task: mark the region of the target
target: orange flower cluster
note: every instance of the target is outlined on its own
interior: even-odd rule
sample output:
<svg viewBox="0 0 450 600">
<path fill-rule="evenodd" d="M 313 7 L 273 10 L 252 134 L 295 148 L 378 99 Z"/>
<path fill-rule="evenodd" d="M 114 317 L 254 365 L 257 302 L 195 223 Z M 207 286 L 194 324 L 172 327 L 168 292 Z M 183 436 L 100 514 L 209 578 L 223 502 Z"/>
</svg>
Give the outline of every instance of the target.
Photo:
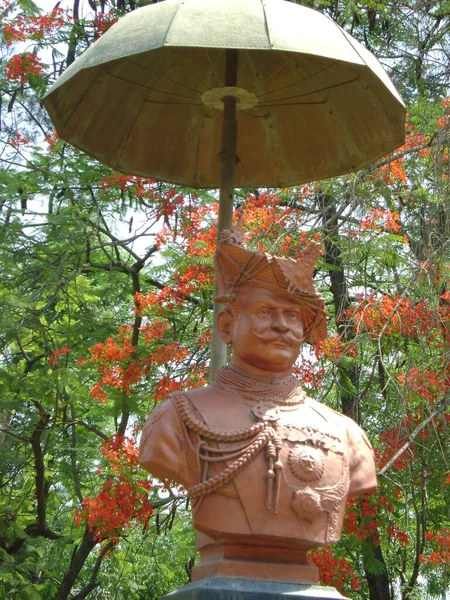
<svg viewBox="0 0 450 600">
<path fill-rule="evenodd" d="M 184 304 L 186 297 L 213 284 L 213 273 L 211 268 L 200 264 L 188 266 L 184 272 L 176 272 L 173 276 L 173 287 L 165 286 L 157 294 L 150 292 L 147 294 L 136 293 L 134 297 L 134 310 L 137 315 L 141 315 L 146 308 L 158 307 L 160 313 L 163 308 L 173 308 Z"/>
<path fill-rule="evenodd" d="M 374 296 L 362 297 L 360 302 L 355 309 L 346 311 L 345 316 L 352 319 L 356 333 L 367 332 L 371 338 L 376 339 L 380 334 L 389 335 L 399 334 L 411 338 L 422 338 L 425 334 L 429 340 L 438 335 L 438 326 L 444 318 L 449 318 L 447 307 L 442 307 L 437 311 L 432 311 L 424 301 L 413 303 L 406 298 L 395 295 L 391 297 L 384 295 L 379 299 Z"/>
<path fill-rule="evenodd" d="M 377 531 L 380 526 L 380 513 L 383 508 L 389 512 L 393 512 L 393 506 L 387 502 L 381 504 L 377 494 L 371 494 L 365 493 L 358 497 L 352 497 L 347 502 L 346 513 L 344 519 L 344 532 L 348 534 L 354 534 L 358 540 L 371 538 L 375 545 L 379 545 L 379 537 Z"/>
<path fill-rule="evenodd" d="M 5 64 L 5 74 L 6 80 L 24 84 L 28 82 L 31 76 L 41 76 L 44 72 L 44 66 L 36 55 L 30 52 L 24 52 L 24 53 L 13 55 L 9 61 Z"/>
<path fill-rule="evenodd" d="M 189 266 L 183 274 L 177 273 L 173 276 L 175 287 L 177 293 L 185 296 L 190 294 L 199 288 L 201 289 L 213 285 L 213 273 L 210 267 L 197 264 Z"/>
<path fill-rule="evenodd" d="M 425 538 L 430 542 L 432 550 L 429 555 L 421 554 L 419 558 L 421 563 L 429 565 L 444 565 L 448 567 L 450 566 L 450 553 L 449 549 L 450 539 L 450 530 L 446 528 L 442 528 L 436 533 L 430 531 L 425 534 Z"/>
<path fill-rule="evenodd" d="M 102 456 L 106 458 L 109 463 L 109 467 L 113 473 L 118 473 L 121 469 L 136 468 L 138 464 L 138 450 L 135 441 L 132 439 L 120 434 L 114 434 L 112 437 L 102 443 L 100 452 Z"/>
<path fill-rule="evenodd" d="M 410 543 L 409 535 L 407 533 L 400 530 L 397 525 L 393 524 L 387 526 L 386 530 L 391 539 L 391 540 L 396 539 L 402 547 L 407 547 Z"/>
<path fill-rule="evenodd" d="M 134 296 L 134 305 L 133 310 L 138 316 L 142 316 L 143 310 L 149 306 L 154 306 L 158 304 L 158 296 L 155 294 L 150 292 L 145 295 L 137 291 Z"/>
<path fill-rule="evenodd" d="M 408 467 L 409 463 L 416 460 L 416 448 L 414 442 L 409 440 L 413 431 L 423 422 L 424 416 L 424 412 L 420 406 L 415 414 L 409 413 L 400 423 L 389 428 L 380 434 L 378 447 L 374 449 L 376 462 L 378 469 L 383 468 L 402 447 L 405 446 L 404 451 L 396 459 L 392 465 L 391 469 L 401 471 Z M 417 438 L 423 440 L 427 440 L 433 432 L 443 433 L 446 437 L 448 426 L 450 423 L 450 414 L 446 413 L 441 416 L 435 416 L 430 423 L 419 432 Z"/>
<path fill-rule="evenodd" d="M 443 129 L 448 127 L 450 119 L 450 98 L 446 98 L 442 101 L 441 106 L 445 113 L 444 116 L 443 116 L 439 118 L 437 123 L 439 128 Z"/>
<path fill-rule="evenodd" d="M 27 136 L 22 135 L 18 132 L 17 132 L 10 138 L 9 142 L 13 148 L 17 149 L 18 148 L 23 145 L 29 144 L 30 140 Z"/>
<path fill-rule="evenodd" d="M 188 356 L 189 352 L 186 348 L 182 348 L 179 342 L 174 342 L 170 344 L 159 345 L 154 352 L 149 354 L 149 358 L 142 361 L 145 364 L 152 363 L 158 365 L 175 364 L 173 363 L 179 364 Z"/>
<path fill-rule="evenodd" d="M 114 173 L 111 175 L 105 175 L 101 182 L 101 186 L 104 193 L 107 194 L 110 187 L 117 187 L 122 191 L 128 191 L 134 194 L 138 198 L 145 198 L 155 208 L 154 217 L 158 219 L 162 218 L 167 229 L 157 237 L 158 247 L 167 238 L 171 237 L 169 229 L 169 218 L 175 215 L 176 218 L 182 207 L 184 212 L 189 213 L 189 207 L 184 210 L 186 203 L 186 196 L 176 188 L 161 189 L 161 186 L 154 180 L 136 176 Z M 174 242 L 178 233 L 176 226 L 173 234 Z M 185 235 L 184 230 L 184 221 L 187 219 L 186 214 L 183 219 L 183 226 L 182 235 Z"/>
<path fill-rule="evenodd" d="M 354 571 L 351 563 L 345 557 L 337 558 L 334 556 L 330 546 L 323 546 L 323 547 L 308 554 L 308 561 L 319 569 L 319 576 L 321 584 L 333 586 L 340 591 L 345 588 L 350 589 L 355 591 L 360 589 L 359 579 Z"/>
<path fill-rule="evenodd" d="M 403 156 L 402 156 L 380 167 L 378 171 L 379 174 L 383 180 L 387 185 L 392 185 L 397 182 L 405 183 L 407 179 L 407 175 L 404 166 L 404 160 Z"/>
<path fill-rule="evenodd" d="M 315 232 L 311 238 L 309 233 L 305 231 L 301 231 L 300 234 L 300 250 L 303 251 L 311 242 L 320 243 L 321 239 L 321 235 L 320 232 Z M 320 253 L 323 254 L 323 248 Z"/>
<path fill-rule="evenodd" d="M 158 204 L 158 212 L 157 214 L 158 218 L 164 217 L 166 223 L 168 218 L 176 214 L 185 203 L 185 199 L 184 195 L 175 189 L 169 189 L 163 194 L 157 193 L 150 194 L 149 197 L 154 202 Z"/>
<path fill-rule="evenodd" d="M 60 139 L 56 130 L 57 129 L 54 129 L 52 134 L 47 134 L 46 133 L 45 138 L 49 146 L 50 153 L 51 152 L 53 152 L 57 143 L 61 140 Z"/>
<path fill-rule="evenodd" d="M 57 349 L 50 353 L 49 358 L 49 364 L 52 366 L 56 366 L 58 363 L 58 361 L 61 357 L 66 355 L 72 351 L 65 345 L 64 344 L 61 348 Z"/>
<path fill-rule="evenodd" d="M 314 349 L 317 358 L 319 359 L 324 357 L 334 362 L 344 356 L 348 356 L 355 359 L 357 355 L 357 348 L 355 344 L 350 344 L 343 341 L 340 335 L 337 334 L 324 340 L 320 341 L 315 344 Z"/>
<path fill-rule="evenodd" d="M 190 241 L 198 238 L 207 233 L 207 231 L 212 224 L 217 222 L 218 208 L 218 203 L 214 202 L 207 204 L 199 204 L 197 195 L 193 193 L 183 208 L 180 217 L 181 229 L 175 232 L 181 236 L 185 243 L 189 243 Z M 210 220 L 212 217 L 212 223 Z"/>
<path fill-rule="evenodd" d="M 198 344 L 200 348 L 208 347 L 210 345 L 212 336 L 212 329 L 208 327 L 201 335 L 198 341 Z"/>
<path fill-rule="evenodd" d="M 118 389 L 122 389 L 127 396 L 131 393 L 130 385 L 139 382 L 142 376 L 142 368 L 137 362 L 130 359 L 135 353 L 135 348 L 132 346 L 129 338 L 124 338 L 123 341 L 115 341 L 111 338 L 107 338 L 106 343 L 99 343 L 89 349 L 91 356 L 88 362 L 98 364 L 97 371 L 101 376 L 100 380 L 90 391 L 93 398 L 100 402 L 106 402 L 108 398 L 103 386 L 110 386 Z"/>
<path fill-rule="evenodd" d="M 113 388 L 123 391 L 127 396 L 131 394 L 133 385 L 140 383 L 142 378 L 150 376 L 153 370 L 162 366 L 170 365 L 174 368 L 178 366 L 185 360 L 189 353 L 187 349 L 181 347 L 179 342 L 175 342 L 153 346 L 153 351 L 147 353 L 145 358 L 140 358 L 136 348 L 131 343 L 128 328 L 121 327 L 115 339 L 109 337 L 105 343 L 99 343 L 89 349 L 91 355 L 89 359 L 80 359 L 76 364 L 94 364 L 100 378 L 90 391 L 93 398 L 100 402 L 106 402 L 108 398 L 107 387 Z M 170 328 L 169 323 L 157 320 L 152 323 L 146 323 L 142 327 L 144 342 L 149 343 L 163 338 L 165 332 Z M 180 389 L 181 383 L 163 376 L 156 387 L 155 400 L 161 399 L 171 392 Z M 195 368 L 189 377 L 194 377 Z"/>
<path fill-rule="evenodd" d="M 407 375 L 403 374 L 396 376 L 399 382 L 406 385 L 411 391 L 418 394 L 430 403 L 434 403 L 450 386 L 450 371 L 448 367 L 439 373 L 431 369 L 421 370 L 414 366 Z"/>
<path fill-rule="evenodd" d="M 410 116 L 407 112 L 406 118 L 405 129 L 406 131 L 405 144 L 398 150 L 401 151 L 413 149 L 426 144 L 429 142 L 429 137 L 421 132 L 416 132 L 414 124 L 409 121 Z M 422 158 L 429 155 L 429 148 L 425 148 L 419 151 L 418 156 Z"/>
<path fill-rule="evenodd" d="M 217 230 L 216 226 L 212 226 L 199 233 L 194 237 L 187 241 L 187 253 L 192 257 L 212 257 L 215 251 L 216 244 Z"/>
<path fill-rule="evenodd" d="M 325 369 L 313 364 L 310 360 L 302 357 L 299 362 L 294 365 L 292 370 L 294 375 L 299 379 L 302 384 L 308 386 L 312 389 L 318 389 L 322 387 L 322 383 L 325 373 Z"/>
<path fill-rule="evenodd" d="M 69 11 L 56 6 L 51 12 L 38 17 L 32 16 L 26 17 L 22 15 L 18 15 L 12 22 L 8 23 L 3 26 L 3 34 L 7 46 L 11 46 L 13 42 L 24 41 L 28 39 L 38 40 L 49 37 L 56 31 L 64 26 L 71 17 Z"/>
<path fill-rule="evenodd" d="M 96 17 L 94 21 L 94 25 L 96 26 L 97 31 L 94 37 L 96 40 L 115 24 L 118 20 L 118 16 L 113 12 L 105 13 L 99 12 Z"/>
<path fill-rule="evenodd" d="M 106 343 L 99 343 L 89 349 L 91 356 L 91 362 L 102 364 L 107 364 L 111 362 L 123 362 L 130 358 L 135 353 L 135 348 L 131 345 L 131 341 L 129 338 L 125 338 L 122 342 L 115 341 L 111 338 L 107 338 Z"/>
<path fill-rule="evenodd" d="M 246 230 L 259 232 L 264 231 L 270 231 L 280 219 L 280 211 L 278 207 L 280 201 L 278 197 L 271 192 L 263 192 L 259 194 L 249 194 L 245 200 L 244 211 L 244 226 Z M 287 214 L 285 212 L 281 214 Z"/>
<path fill-rule="evenodd" d="M 99 493 L 94 497 L 85 497 L 81 509 L 76 509 L 74 515 L 77 526 L 84 522 L 88 525 L 89 529 L 95 533 L 95 540 L 100 541 L 109 540 L 117 543 L 122 535 L 130 528 L 133 520 L 143 524 L 147 529 L 152 513 L 152 507 L 147 496 L 152 486 L 149 481 L 139 477 L 140 470 L 138 464 L 138 451 L 134 441 L 122 435 L 116 434 L 102 444 L 101 453 L 107 462 L 106 475 L 111 478 L 104 482 Z M 98 468 L 97 473 L 101 473 L 104 469 Z"/>
<path fill-rule="evenodd" d="M 407 179 L 407 174 L 404 165 L 404 157 L 400 156 L 379 168 L 378 173 L 382 178 L 386 184 L 391 185 L 397 182 L 406 183 Z M 396 150 L 396 153 L 406 152 L 427 144 L 429 140 L 428 136 L 420 132 L 416 132 L 414 124 L 409 121 L 409 115 L 407 113 L 405 127 L 405 144 Z M 429 155 L 429 148 L 423 148 L 418 151 L 418 156 L 422 158 Z M 443 126 L 438 123 L 439 126 Z"/>
<path fill-rule="evenodd" d="M 164 400 L 169 394 L 181 390 L 182 386 L 181 382 L 172 378 L 168 376 L 163 376 L 160 380 L 155 387 L 153 393 L 153 399 L 157 402 Z"/>
<path fill-rule="evenodd" d="M 148 343 L 156 339 L 163 339 L 166 332 L 170 330 L 170 326 L 168 322 L 164 321 L 154 320 L 153 322 L 149 322 L 144 324 L 141 328 L 144 338 L 144 342 Z"/>
<path fill-rule="evenodd" d="M 370 208 L 368 215 L 361 221 L 360 225 L 361 229 L 366 230 L 370 229 L 376 231 L 383 231 L 391 233 L 398 233 L 401 229 L 400 218 L 398 212 L 389 209 L 375 208 Z"/>
<path fill-rule="evenodd" d="M 109 176 L 104 175 L 100 183 L 102 190 L 106 195 L 108 192 L 108 188 L 117 186 L 122 191 L 126 191 L 128 190 L 133 191 L 137 198 L 141 198 L 150 194 L 150 186 L 154 185 L 154 181 L 149 179 L 145 179 L 141 177 L 130 175 L 126 175 L 115 173 Z"/>
<path fill-rule="evenodd" d="M 379 444 L 377 448 L 374 447 L 375 459 L 378 469 L 383 468 L 402 447 L 407 443 L 412 432 L 420 424 L 422 418 L 409 414 L 406 418 L 379 434 Z M 415 451 L 415 444 L 411 442 L 394 462 L 391 469 L 401 471 L 406 468 L 411 460 L 415 460 L 416 456 Z M 427 432 L 422 432 L 422 437 L 426 436 Z"/>
<path fill-rule="evenodd" d="M 200 366 L 201 367 L 194 368 L 188 376 L 180 380 L 177 380 L 168 376 L 162 377 L 154 389 L 153 394 L 154 401 L 163 401 L 169 394 L 177 391 L 201 387 L 207 385 L 207 370 Z"/>
<path fill-rule="evenodd" d="M 286 235 L 285 234 L 283 243 L 281 244 L 281 248 L 282 252 L 286 255 L 289 255 L 292 250 L 292 245 L 291 247 L 292 242 L 292 238 L 290 235 Z"/>
<path fill-rule="evenodd" d="M 424 564 L 431 565 L 443 565 L 450 566 L 450 553 L 445 550 L 439 552 L 437 551 L 432 551 L 429 555 L 421 554 L 419 557 L 419 561 Z"/>
</svg>

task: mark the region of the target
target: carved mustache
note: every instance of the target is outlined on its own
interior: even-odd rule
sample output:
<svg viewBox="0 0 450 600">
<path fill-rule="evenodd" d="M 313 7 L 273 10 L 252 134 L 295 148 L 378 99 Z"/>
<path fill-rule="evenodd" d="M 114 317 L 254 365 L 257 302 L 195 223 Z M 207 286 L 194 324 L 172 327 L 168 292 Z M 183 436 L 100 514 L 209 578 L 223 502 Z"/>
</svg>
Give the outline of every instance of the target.
<svg viewBox="0 0 450 600">
<path fill-rule="evenodd" d="M 277 335 L 271 334 L 261 334 L 254 332 L 255 337 L 264 343 L 268 343 L 278 341 L 284 342 L 288 344 L 293 343 L 298 343 L 303 341 L 303 336 L 299 337 L 291 334 L 275 334 Z"/>
</svg>

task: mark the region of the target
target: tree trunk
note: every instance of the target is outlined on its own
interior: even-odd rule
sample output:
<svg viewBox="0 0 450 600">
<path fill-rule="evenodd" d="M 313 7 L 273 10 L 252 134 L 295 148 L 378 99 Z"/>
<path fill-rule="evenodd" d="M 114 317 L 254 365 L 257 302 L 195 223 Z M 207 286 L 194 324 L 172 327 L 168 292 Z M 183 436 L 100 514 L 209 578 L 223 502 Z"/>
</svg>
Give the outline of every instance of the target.
<svg viewBox="0 0 450 600">
<path fill-rule="evenodd" d="M 72 589 L 80 572 L 83 567 L 85 562 L 91 551 L 96 545 L 97 543 L 94 539 L 94 534 L 86 528 L 83 540 L 73 556 L 70 566 L 53 600 L 67 600 Z"/>
<path fill-rule="evenodd" d="M 351 340 L 352 332 L 344 313 L 350 306 L 350 300 L 347 281 L 345 275 L 339 242 L 339 224 L 336 204 L 331 196 L 324 194 L 320 194 L 318 199 L 322 210 L 323 227 L 325 235 L 325 261 L 333 267 L 329 270 L 337 330 L 343 341 Z M 358 368 L 355 362 L 355 366 L 345 367 L 339 365 L 339 379 L 340 383 L 339 396 L 343 413 L 354 420 L 359 424 L 359 400 L 358 389 L 359 377 Z M 380 546 L 374 546 L 374 557 L 384 565 L 384 572 L 377 575 L 371 573 L 365 568 L 365 576 L 368 584 L 370 600 L 391 600 L 390 586 L 385 561 Z M 352 388 L 345 384 L 347 380 L 351 382 Z"/>
</svg>

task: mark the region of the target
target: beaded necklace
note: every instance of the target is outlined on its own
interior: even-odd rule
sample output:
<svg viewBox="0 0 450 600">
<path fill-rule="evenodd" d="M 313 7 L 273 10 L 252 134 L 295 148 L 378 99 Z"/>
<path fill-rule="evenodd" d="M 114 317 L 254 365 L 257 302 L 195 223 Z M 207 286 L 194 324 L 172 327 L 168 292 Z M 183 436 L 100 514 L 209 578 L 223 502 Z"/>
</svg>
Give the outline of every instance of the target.
<svg viewBox="0 0 450 600">
<path fill-rule="evenodd" d="M 262 403 L 271 406 L 286 407 L 286 409 L 293 408 L 304 402 L 306 394 L 301 388 L 299 381 L 292 376 L 270 379 L 251 377 L 239 370 L 230 366 L 226 366 L 221 368 L 217 374 L 214 383 L 216 387 L 222 390 L 230 392 L 252 403 Z"/>
</svg>

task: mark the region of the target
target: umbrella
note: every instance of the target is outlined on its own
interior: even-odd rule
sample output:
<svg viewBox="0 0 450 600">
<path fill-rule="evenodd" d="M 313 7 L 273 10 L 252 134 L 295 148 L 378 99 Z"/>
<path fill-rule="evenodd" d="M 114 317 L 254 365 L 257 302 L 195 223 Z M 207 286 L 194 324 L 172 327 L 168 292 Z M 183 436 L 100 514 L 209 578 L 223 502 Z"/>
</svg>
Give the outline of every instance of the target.
<svg viewBox="0 0 450 600">
<path fill-rule="evenodd" d="M 351 172 L 363 167 L 402 144 L 404 139 L 404 105 L 398 93 L 375 57 L 334 22 L 318 12 L 285 0 L 166 0 L 134 11 L 123 17 L 64 72 L 42 99 L 60 137 L 118 171 L 198 188 L 220 188 L 219 229 L 230 226 L 234 187 L 286 187 Z M 224 348 L 218 360 L 224 362 Z"/>
</svg>

